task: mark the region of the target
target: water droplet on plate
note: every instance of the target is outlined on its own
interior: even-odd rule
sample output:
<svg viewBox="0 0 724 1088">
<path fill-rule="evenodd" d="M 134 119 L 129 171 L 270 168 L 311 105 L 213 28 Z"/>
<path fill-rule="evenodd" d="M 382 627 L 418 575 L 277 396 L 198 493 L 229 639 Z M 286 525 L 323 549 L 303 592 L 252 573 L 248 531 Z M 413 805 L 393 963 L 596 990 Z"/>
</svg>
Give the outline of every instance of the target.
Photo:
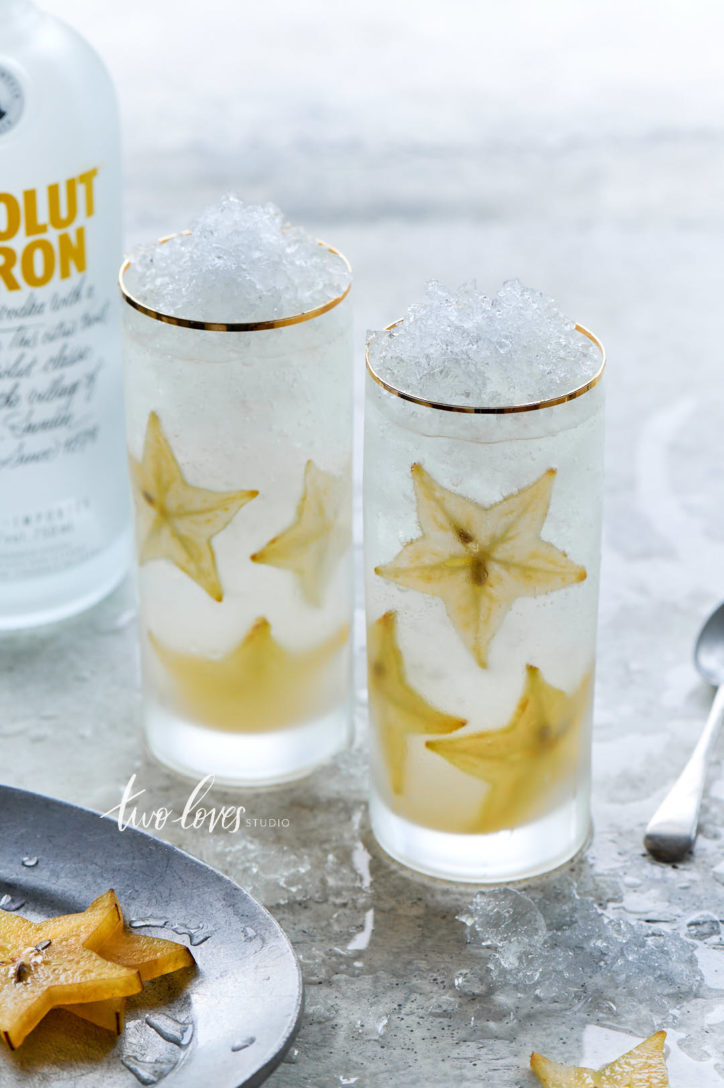
<svg viewBox="0 0 724 1088">
<path fill-rule="evenodd" d="M 257 933 L 252 927 L 247 925 L 242 928 L 242 934 L 245 940 L 250 941 L 258 937 Z"/>
<path fill-rule="evenodd" d="M 167 919 L 163 919 L 159 917 L 148 917 L 150 918 L 138 919 L 133 919 L 128 922 L 130 928 L 134 929 L 137 928 L 147 927 L 162 928 L 166 927 L 170 924 Z"/>
<path fill-rule="evenodd" d="M 292 1047 L 285 1056 L 283 1060 L 286 1063 L 290 1064 L 294 1064 L 298 1061 L 299 1055 L 299 1051 L 297 1047 Z"/>
<path fill-rule="evenodd" d="M 234 1052 L 242 1051 L 252 1045 L 256 1041 L 254 1036 L 249 1036 L 240 1040 L 239 1040 L 231 1045 L 231 1050 Z"/>
<path fill-rule="evenodd" d="M 159 916 L 129 920 L 128 924 L 130 928 L 134 929 L 147 927 L 154 928 L 167 928 L 178 935 L 187 936 L 192 946 L 198 946 L 210 938 L 212 934 L 203 923 L 193 926 L 172 922 Z"/>
<path fill-rule="evenodd" d="M 142 1060 L 133 1055 L 128 1055 L 121 1058 L 121 1062 L 136 1078 L 143 1087 L 155 1085 L 169 1074 L 175 1067 L 175 1063 Z"/>
<path fill-rule="evenodd" d="M 0 909 L 10 912 L 16 911 L 25 905 L 25 900 L 19 897 L 15 897 L 5 893 L 0 899 Z"/>
<path fill-rule="evenodd" d="M 190 1022 L 181 1022 L 164 1013 L 148 1014 L 145 1019 L 147 1024 L 165 1040 L 177 1046 L 184 1048 L 190 1044 L 194 1031 L 194 1025 Z"/>
<path fill-rule="evenodd" d="M 21 863 L 23 867 L 29 868 L 33 868 L 37 865 L 39 860 L 37 856 L 23 856 Z"/>
<path fill-rule="evenodd" d="M 179 935 L 187 936 L 192 946 L 197 946 L 209 939 L 212 934 L 206 927 L 203 922 L 195 926 L 189 926 L 184 924 L 167 922 L 166 925 L 173 932 Z"/>
<path fill-rule="evenodd" d="M 376 1028 L 377 1034 L 380 1038 L 384 1036 L 388 1030 L 389 1022 L 389 1015 L 384 1015 L 377 1023 Z"/>
</svg>

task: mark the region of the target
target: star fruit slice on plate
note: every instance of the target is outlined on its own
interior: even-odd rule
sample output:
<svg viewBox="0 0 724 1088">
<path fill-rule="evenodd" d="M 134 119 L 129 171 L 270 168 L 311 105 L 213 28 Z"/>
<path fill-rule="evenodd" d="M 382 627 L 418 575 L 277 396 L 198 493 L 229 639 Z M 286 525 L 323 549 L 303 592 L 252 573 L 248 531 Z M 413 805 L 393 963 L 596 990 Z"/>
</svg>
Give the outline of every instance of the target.
<svg viewBox="0 0 724 1088">
<path fill-rule="evenodd" d="M 95 901 L 85 912 L 59 917 L 36 923 L 9 912 L 0 912 L 0 1034 L 11 1049 L 16 1049 L 50 1009 L 60 1005 L 117 999 L 141 991 L 142 983 L 138 970 L 106 960 L 93 949 L 113 936 L 122 924 L 122 917 L 114 894 L 110 892 Z"/>
<path fill-rule="evenodd" d="M 118 911 L 121 924 L 108 936 L 92 946 L 105 958 L 112 962 L 137 971 L 143 982 L 194 964 L 194 957 L 186 946 L 178 942 L 131 932 L 123 928 L 121 910 L 114 893 L 110 891 L 100 899 L 112 896 Z M 99 1026 L 119 1034 L 123 1029 L 125 1010 L 125 997 L 77 1005 L 70 1004 L 62 1006 L 67 1010 Z"/>
<path fill-rule="evenodd" d="M 118 1035 L 122 1034 L 125 1024 L 126 997 L 120 997 L 79 1004 L 60 1005 L 61 1009 L 99 1027 Z"/>
<path fill-rule="evenodd" d="M 669 1081 L 663 1052 L 666 1038 L 665 1031 L 659 1031 L 599 1071 L 587 1068 L 561 1065 L 548 1059 L 537 1053 L 531 1055 L 531 1067 L 545 1088 L 669 1088 Z"/>
</svg>

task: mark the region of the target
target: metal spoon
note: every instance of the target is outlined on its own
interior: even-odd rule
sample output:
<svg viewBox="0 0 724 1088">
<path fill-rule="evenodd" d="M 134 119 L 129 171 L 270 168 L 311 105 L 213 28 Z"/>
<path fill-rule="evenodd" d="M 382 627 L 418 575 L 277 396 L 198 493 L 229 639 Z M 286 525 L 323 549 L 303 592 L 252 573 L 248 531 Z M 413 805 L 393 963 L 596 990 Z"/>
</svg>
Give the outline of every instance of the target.
<svg viewBox="0 0 724 1088">
<path fill-rule="evenodd" d="M 694 658 L 697 669 L 717 690 L 704 730 L 684 770 L 653 816 L 646 829 L 644 844 L 649 853 L 661 861 L 671 862 L 680 861 L 693 846 L 697 835 L 699 812 L 704 787 L 709 756 L 724 718 L 724 603 L 712 613 L 701 630 L 695 646 Z"/>
</svg>

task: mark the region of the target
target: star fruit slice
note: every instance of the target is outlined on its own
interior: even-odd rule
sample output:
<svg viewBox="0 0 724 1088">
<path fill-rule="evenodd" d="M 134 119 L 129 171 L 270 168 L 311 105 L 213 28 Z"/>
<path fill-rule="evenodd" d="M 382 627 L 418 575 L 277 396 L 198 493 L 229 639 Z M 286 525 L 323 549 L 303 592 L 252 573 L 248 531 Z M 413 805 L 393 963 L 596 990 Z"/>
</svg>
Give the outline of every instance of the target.
<svg viewBox="0 0 724 1088">
<path fill-rule="evenodd" d="M 531 484 L 487 507 L 439 484 L 418 462 L 411 467 L 421 535 L 406 544 L 394 559 L 375 568 L 376 574 L 405 588 L 441 598 L 454 629 L 481 668 L 487 667 L 489 646 L 516 599 L 550 593 L 586 580 L 586 570 L 572 561 L 566 553 L 541 537 L 551 500 L 557 470 L 550 468 Z"/>
<path fill-rule="evenodd" d="M 144 982 L 194 964 L 195 960 L 189 949 L 180 942 L 139 934 L 123 929 L 114 934 L 102 947 L 100 951 L 104 958 L 137 971 Z"/>
<path fill-rule="evenodd" d="M 61 1005 L 60 1008 L 86 1021 L 111 1032 L 116 1035 L 120 1035 L 124 1029 L 125 1021 L 126 997 L 121 997 L 80 1004 Z"/>
<path fill-rule="evenodd" d="M 121 927 L 122 919 L 115 895 L 110 892 L 93 902 L 87 911 L 35 923 L 11 913 L 0 912 L 0 1034 L 11 1049 L 17 1048 L 51 1008 L 70 1003 L 85 1003 L 121 998 L 140 991 L 143 985 L 138 970 L 104 960 L 93 948 L 109 939 Z"/>
<path fill-rule="evenodd" d="M 120 926 L 96 948 L 105 959 L 137 971 L 143 982 L 180 969 L 194 965 L 195 961 L 189 949 L 180 942 L 135 933 Z M 125 1010 L 125 998 L 78 1005 L 65 1005 L 65 1009 L 90 1022 L 119 1034 L 123 1029 Z M 121 919 L 120 906 L 115 900 Z"/>
<path fill-rule="evenodd" d="M 663 1052 L 666 1038 L 665 1031 L 659 1031 L 599 1071 L 583 1067 L 560 1065 L 535 1052 L 531 1055 L 530 1066 L 545 1088 L 668 1088 L 669 1081 Z"/>
<path fill-rule="evenodd" d="M 290 571 L 296 576 L 302 595 L 307 603 L 315 607 L 322 607 L 325 593 L 340 558 L 348 549 L 351 538 L 349 489 L 345 475 L 338 476 L 320 469 L 311 459 L 305 465 L 303 492 L 298 504 L 293 522 L 250 557 L 253 562 L 272 566 Z"/>
<path fill-rule="evenodd" d="M 574 781 L 578 764 L 581 733 L 591 702 L 593 670 L 588 671 L 574 692 L 569 694 L 550 685 L 537 667 L 527 665 L 524 688 L 510 721 L 502 728 L 426 741 L 426 746 L 464 773 L 486 782 L 489 787 L 473 831 L 487 833 L 511 829 L 529 822 L 551 809 L 566 784 Z"/>
<path fill-rule="evenodd" d="M 368 629 L 368 685 L 370 705 L 376 726 L 380 745 L 387 767 L 393 792 L 399 795 L 403 790 L 408 738 L 415 735 L 447 734 L 466 726 L 466 720 L 446 713 L 429 703 L 408 681 L 403 656 L 397 639 L 397 611 L 390 610 L 378 618 Z"/>
<path fill-rule="evenodd" d="M 148 419 L 141 462 L 130 456 L 130 473 L 136 509 L 139 561 L 141 565 L 154 560 L 167 560 L 192 579 L 215 601 L 223 600 L 223 590 L 211 540 L 229 524 L 243 506 L 258 495 L 258 490 L 217 491 L 189 484 L 185 478 L 156 412 L 151 412 Z"/>
<path fill-rule="evenodd" d="M 336 659 L 348 640 L 349 628 L 345 625 L 322 642 L 307 649 L 290 650 L 277 641 L 266 618 L 262 617 L 254 622 L 240 642 L 222 657 L 216 658 L 180 652 L 166 646 L 149 631 L 150 643 L 169 676 L 175 700 L 182 711 L 198 723 L 223 730 L 239 732 L 263 732 L 297 724 L 323 712 L 337 701 L 340 670 Z"/>
</svg>

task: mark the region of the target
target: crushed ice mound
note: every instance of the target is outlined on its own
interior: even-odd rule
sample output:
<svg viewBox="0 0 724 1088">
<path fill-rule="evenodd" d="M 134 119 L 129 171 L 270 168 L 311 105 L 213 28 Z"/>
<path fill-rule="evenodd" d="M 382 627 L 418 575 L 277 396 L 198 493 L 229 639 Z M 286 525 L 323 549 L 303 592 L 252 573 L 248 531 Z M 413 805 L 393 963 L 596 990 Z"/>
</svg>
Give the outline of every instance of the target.
<svg viewBox="0 0 724 1088">
<path fill-rule="evenodd" d="M 146 305 L 165 314 L 197 320 L 223 322 L 265 321 L 293 316 L 316 308 L 344 293 L 349 281 L 349 272 L 343 260 L 318 243 L 302 229 L 288 225 L 279 209 L 272 204 L 248 205 L 232 194 L 224 196 L 218 204 L 207 207 L 193 223 L 189 234 L 178 234 L 167 242 L 141 247 L 132 254 L 132 290 Z"/>
<path fill-rule="evenodd" d="M 561 1022 L 574 1013 L 584 1021 L 606 1022 L 645 1035 L 651 1033 L 663 1018 L 672 1016 L 678 1004 L 697 996 L 704 983 L 693 943 L 660 927 L 609 915 L 591 896 L 582 895 L 568 877 L 559 877 L 545 885 L 520 891 L 506 888 L 477 892 L 469 908 L 457 916 L 466 925 L 466 941 L 473 962 L 455 975 L 455 990 L 475 1006 L 479 1035 L 505 1035 L 507 1030 L 514 1034 L 521 1022 L 550 1019 Z"/>
<path fill-rule="evenodd" d="M 585 384 L 598 370 L 602 361 L 598 349 L 558 309 L 553 300 L 515 280 L 509 280 L 492 299 L 479 291 L 474 280 L 463 285 L 454 294 L 437 282 L 428 282 L 425 301 L 411 307 L 401 323 L 390 331 L 372 334 L 369 349 L 371 365 L 381 378 L 402 391 L 425 399 L 454 404 L 496 407 L 556 398 Z"/>
</svg>

